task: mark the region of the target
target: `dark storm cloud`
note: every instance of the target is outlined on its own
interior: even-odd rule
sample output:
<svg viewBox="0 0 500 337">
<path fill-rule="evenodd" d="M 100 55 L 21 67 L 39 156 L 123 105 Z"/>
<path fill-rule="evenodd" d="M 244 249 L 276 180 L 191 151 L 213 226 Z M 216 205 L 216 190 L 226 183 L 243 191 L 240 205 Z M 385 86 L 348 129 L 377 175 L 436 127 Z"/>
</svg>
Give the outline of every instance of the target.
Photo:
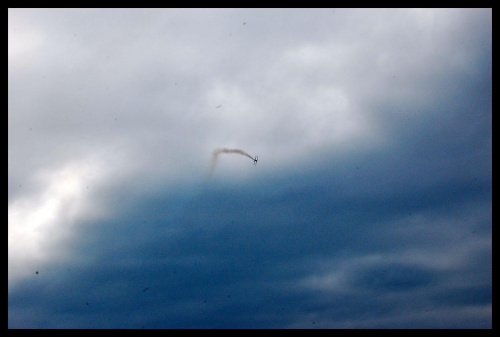
<svg viewBox="0 0 500 337">
<path fill-rule="evenodd" d="M 70 316 L 75 315 L 75 326 L 86 326 L 87 317 L 102 316 L 90 325 L 96 327 L 249 327 L 310 326 L 340 327 L 372 317 L 392 317 L 396 315 L 426 312 L 444 308 L 453 316 L 459 304 L 486 305 L 491 274 L 487 272 L 490 260 L 483 260 L 489 246 L 467 248 L 471 243 L 488 237 L 489 218 L 473 212 L 477 206 L 468 204 L 472 199 L 488 208 L 488 187 L 465 199 L 451 186 L 441 186 L 420 193 L 425 203 L 412 204 L 413 190 L 393 200 L 379 200 L 360 195 L 344 201 L 336 190 L 324 187 L 307 176 L 295 176 L 292 182 L 269 180 L 237 189 L 230 187 L 209 187 L 196 196 L 180 199 L 173 194 L 147 196 L 138 203 L 119 198 L 128 211 L 109 223 L 85 224 L 86 233 L 73 252 L 76 256 L 85 254 L 93 262 L 77 263 L 68 273 L 65 266 L 53 267 L 54 277 L 64 274 L 67 281 L 48 287 L 42 298 L 37 295 L 35 279 L 29 282 L 34 291 L 10 299 L 14 309 L 29 297 L 37 297 L 42 303 L 59 298 Z M 471 261 L 462 261 L 452 252 L 465 249 Z M 470 234 L 478 220 L 484 221 L 482 233 Z M 482 274 L 463 276 L 478 263 Z M 329 282 L 329 273 L 340 272 L 338 284 Z M 350 181 L 343 188 L 360 188 L 363 182 Z M 444 261 L 428 261 L 425 253 L 440 256 Z M 466 286 L 451 280 L 460 274 Z M 320 177 L 331 180 L 336 174 L 321 173 Z M 82 312 L 84 301 L 89 302 L 89 314 Z M 60 305 L 57 300 L 46 309 L 54 310 Z M 450 277 L 448 263 L 452 263 L 455 276 Z M 425 324 L 433 325 L 427 316 L 420 319 Z M 302 186 L 306 181 L 310 185 L 308 193 Z M 51 293 L 56 292 L 73 294 L 68 297 Z M 455 293 L 461 294 L 454 302 L 450 299 Z M 382 320 L 371 326 L 385 326 Z M 318 283 L 310 281 L 318 278 L 324 280 Z M 462 326 L 457 321 L 449 326 Z M 457 220 L 465 223 L 458 227 Z M 412 326 L 403 322 L 400 326 Z"/>
</svg>

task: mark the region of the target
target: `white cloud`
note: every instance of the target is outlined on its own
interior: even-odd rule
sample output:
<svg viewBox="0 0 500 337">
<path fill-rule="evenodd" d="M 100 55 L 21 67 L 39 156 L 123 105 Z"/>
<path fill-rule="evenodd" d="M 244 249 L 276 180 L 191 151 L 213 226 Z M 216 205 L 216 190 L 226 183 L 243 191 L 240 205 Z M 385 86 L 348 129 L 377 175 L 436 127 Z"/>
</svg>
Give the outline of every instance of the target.
<svg viewBox="0 0 500 337">
<path fill-rule="evenodd" d="M 20 71 L 23 69 L 32 69 L 39 57 L 39 53 L 44 47 L 46 40 L 46 33 L 38 27 L 30 22 L 27 18 L 24 18 L 20 11 L 9 9 L 8 49 L 9 69 L 11 70 Z"/>
<path fill-rule="evenodd" d="M 16 281 L 34 273 L 39 266 L 48 262 L 61 261 L 72 258 L 67 253 L 67 242 L 74 239 L 74 225 L 84 218 L 86 221 L 97 218 L 103 218 L 108 212 L 105 205 L 93 200 L 95 190 L 102 182 L 105 177 L 105 173 L 98 163 L 88 158 L 84 160 L 76 161 L 55 169 L 37 172 L 33 180 L 39 188 L 36 192 L 25 194 L 13 200 L 9 200 L 8 213 L 8 265 L 9 285 L 14 285 Z"/>
</svg>

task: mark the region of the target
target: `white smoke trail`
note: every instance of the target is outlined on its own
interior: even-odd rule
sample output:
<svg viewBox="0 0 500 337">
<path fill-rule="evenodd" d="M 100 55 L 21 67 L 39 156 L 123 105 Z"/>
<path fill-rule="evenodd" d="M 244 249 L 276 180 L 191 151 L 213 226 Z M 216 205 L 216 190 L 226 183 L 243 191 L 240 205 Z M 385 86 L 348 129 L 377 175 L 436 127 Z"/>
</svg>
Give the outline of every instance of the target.
<svg viewBox="0 0 500 337">
<path fill-rule="evenodd" d="M 215 149 L 213 152 L 212 158 L 212 162 L 210 170 L 209 177 L 213 177 L 212 176 L 215 170 L 220 154 L 226 153 L 229 154 L 239 154 L 247 157 L 253 160 L 254 160 L 254 158 L 244 151 L 239 149 L 235 149 L 219 148 L 220 149 Z"/>
</svg>

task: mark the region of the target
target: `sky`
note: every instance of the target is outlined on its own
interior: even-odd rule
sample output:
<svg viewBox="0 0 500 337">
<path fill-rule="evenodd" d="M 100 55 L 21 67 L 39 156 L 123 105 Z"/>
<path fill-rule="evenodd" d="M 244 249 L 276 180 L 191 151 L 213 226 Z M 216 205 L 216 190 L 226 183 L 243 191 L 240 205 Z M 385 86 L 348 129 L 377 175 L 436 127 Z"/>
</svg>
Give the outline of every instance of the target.
<svg viewBox="0 0 500 337">
<path fill-rule="evenodd" d="M 8 9 L 8 328 L 249 328 L 253 329 L 420 328 L 492 328 L 492 9 Z M 215 149 L 239 149 L 258 159 L 257 166 L 245 154 L 221 152 L 212 163 Z"/>
</svg>

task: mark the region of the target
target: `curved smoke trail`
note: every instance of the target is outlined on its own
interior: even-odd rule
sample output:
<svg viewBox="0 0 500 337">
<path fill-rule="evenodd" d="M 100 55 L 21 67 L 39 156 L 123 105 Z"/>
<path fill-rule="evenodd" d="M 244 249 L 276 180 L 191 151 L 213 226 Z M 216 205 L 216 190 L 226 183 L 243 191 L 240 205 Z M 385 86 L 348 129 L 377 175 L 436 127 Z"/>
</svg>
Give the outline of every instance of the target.
<svg viewBox="0 0 500 337">
<path fill-rule="evenodd" d="M 234 149 L 220 148 L 214 150 L 212 156 L 212 162 L 209 175 L 211 178 L 215 170 L 218 160 L 219 156 L 224 153 L 231 154 L 239 154 L 247 157 L 253 160 L 254 160 L 254 158 L 244 151 L 239 149 Z"/>
</svg>

